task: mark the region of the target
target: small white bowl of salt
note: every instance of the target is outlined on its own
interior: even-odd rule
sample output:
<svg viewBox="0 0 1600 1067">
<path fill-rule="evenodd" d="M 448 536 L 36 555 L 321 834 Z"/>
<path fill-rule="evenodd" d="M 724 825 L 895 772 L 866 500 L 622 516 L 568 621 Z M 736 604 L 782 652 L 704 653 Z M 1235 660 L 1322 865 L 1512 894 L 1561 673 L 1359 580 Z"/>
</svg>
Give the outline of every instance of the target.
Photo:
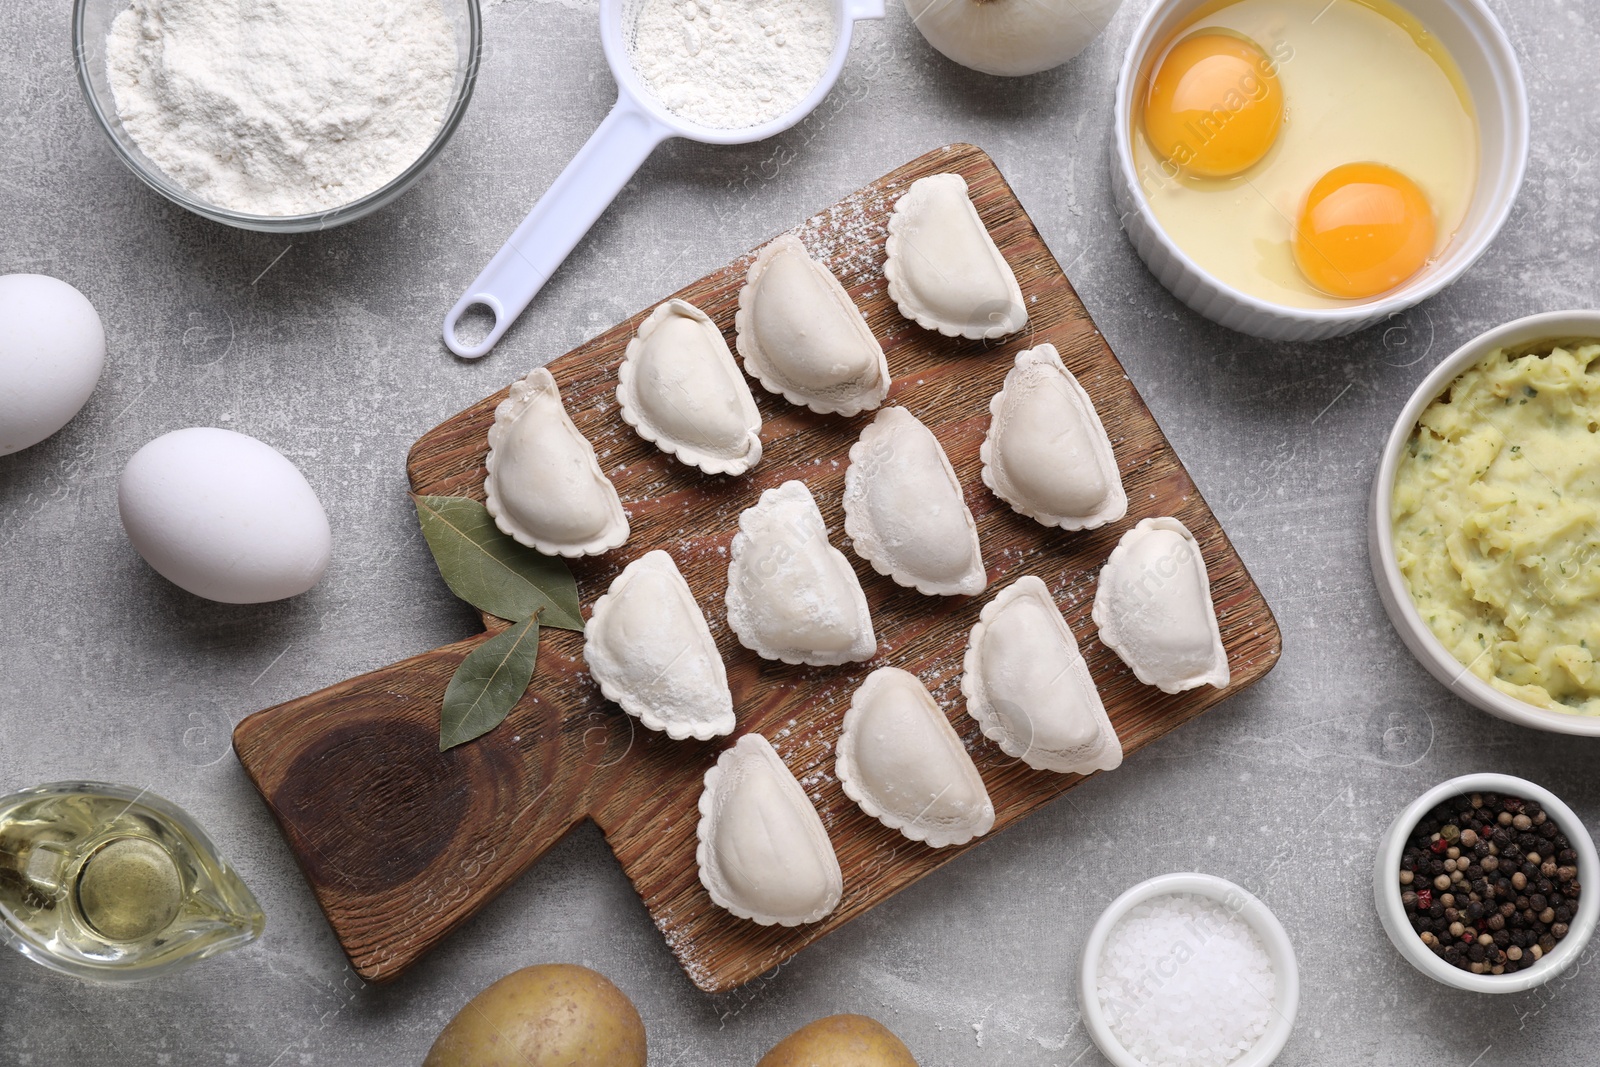
<svg viewBox="0 0 1600 1067">
<path fill-rule="evenodd" d="M 1298 970 L 1293 947 L 1281 923 L 1258 898 L 1226 879 L 1198 873 L 1174 873 L 1150 879 L 1127 890 L 1109 906 L 1090 932 L 1080 965 L 1079 1006 L 1088 1032 L 1104 1056 L 1116 1067 L 1264 1067 L 1277 1059 L 1293 1028 L 1299 1000 Z"/>
</svg>

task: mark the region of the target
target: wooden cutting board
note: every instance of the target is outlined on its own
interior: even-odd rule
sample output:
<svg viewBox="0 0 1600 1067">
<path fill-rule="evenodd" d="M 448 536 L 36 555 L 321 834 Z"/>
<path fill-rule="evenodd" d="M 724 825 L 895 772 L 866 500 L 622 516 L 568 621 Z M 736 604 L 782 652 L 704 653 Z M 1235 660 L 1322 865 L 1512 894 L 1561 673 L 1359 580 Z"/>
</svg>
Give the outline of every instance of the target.
<svg viewBox="0 0 1600 1067">
<path fill-rule="evenodd" d="M 584 670 L 581 634 L 544 630 L 534 684 L 503 725 L 479 740 L 438 753 L 439 704 L 452 671 L 488 632 L 250 716 L 234 731 L 235 752 L 271 809 L 354 968 L 368 981 L 392 980 L 516 879 L 580 820 L 594 818 L 688 976 L 706 992 L 726 991 L 758 976 L 973 846 L 929 849 L 866 817 L 844 795 L 833 773 L 833 748 L 852 690 L 873 668 L 893 664 L 920 675 L 963 737 L 992 793 L 997 833 L 1084 780 L 1030 769 L 983 738 L 965 711 L 958 683 L 968 632 L 990 596 L 1026 572 L 1045 579 L 1075 632 L 1128 755 L 1267 674 L 1280 654 L 1280 632 L 1260 592 L 1024 210 L 988 156 L 970 145 L 951 145 L 912 161 L 793 230 L 842 279 L 883 344 L 895 379 L 888 403 L 906 406 L 934 430 L 964 484 L 989 569 L 990 588 L 979 597 L 929 598 L 895 585 L 848 551 L 839 508 L 848 449 L 870 417 L 817 416 L 752 385 L 765 422 L 761 465 L 743 478 L 709 477 L 660 453 L 621 422 L 614 396 L 616 366 L 646 309 L 552 363 L 568 411 L 591 441 L 631 515 L 632 537 L 621 550 L 573 565 L 585 613 L 627 562 L 660 547 L 675 557 L 705 611 L 727 664 L 741 732 L 760 731 L 771 740 L 823 814 L 844 872 L 844 901 L 824 922 L 793 928 L 755 926 L 714 906 L 696 877 L 696 828 L 702 775 L 732 739 L 675 742 L 642 727 L 603 698 Z M 835 545 L 847 551 L 865 588 L 881 644 L 869 663 L 820 668 L 768 663 L 741 647 L 727 626 L 723 604 L 728 548 L 740 513 L 767 489 L 793 477 L 805 481 L 818 499 Z M 978 456 L 989 405 L 1019 349 L 1051 341 L 1094 400 L 1116 450 L 1131 505 L 1125 520 L 1093 532 L 1065 533 L 1020 517 L 982 486 Z M 1167 695 L 1142 684 L 1098 639 L 1089 614 L 1099 568 L 1122 533 L 1143 517 L 1180 517 L 1201 543 L 1233 676 L 1231 687 Z M 943 338 L 902 318 L 884 291 L 885 221 L 896 198 L 918 177 L 946 171 L 964 175 L 980 215 L 1018 276 L 1031 318 L 1023 335 L 989 343 Z M 487 429 L 504 390 L 445 421 L 413 446 L 407 468 L 416 493 L 482 497 Z M 705 310 L 733 341 L 733 311 L 753 252 L 675 293 Z M 507 383 L 529 369 L 507 365 Z"/>
</svg>

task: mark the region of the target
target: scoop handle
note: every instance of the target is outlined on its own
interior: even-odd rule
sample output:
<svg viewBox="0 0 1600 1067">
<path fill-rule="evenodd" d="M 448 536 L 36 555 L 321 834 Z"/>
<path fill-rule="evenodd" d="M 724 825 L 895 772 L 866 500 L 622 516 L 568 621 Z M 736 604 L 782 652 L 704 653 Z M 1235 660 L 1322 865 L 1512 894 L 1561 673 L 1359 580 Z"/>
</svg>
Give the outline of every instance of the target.
<svg viewBox="0 0 1600 1067">
<path fill-rule="evenodd" d="M 622 92 L 610 113 L 443 320 L 443 339 L 447 347 L 460 358 L 475 359 L 487 355 L 660 142 L 673 132 Z M 487 335 L 475 344 L 463 344 L 455 333 L 462 314 L 477 304 L 489 309 L 495 320 Z"/>
</svg>

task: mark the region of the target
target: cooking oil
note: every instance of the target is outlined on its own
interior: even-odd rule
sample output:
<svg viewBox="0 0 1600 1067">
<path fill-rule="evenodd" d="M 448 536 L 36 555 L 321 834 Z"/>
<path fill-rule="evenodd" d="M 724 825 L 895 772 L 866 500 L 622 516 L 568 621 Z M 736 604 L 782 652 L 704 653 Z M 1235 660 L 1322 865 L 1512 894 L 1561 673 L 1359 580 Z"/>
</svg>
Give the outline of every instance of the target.
<svg viewBox="0 0 1600 1067">
<path fill-rule="evenodd" d="M 152 977 L 248 943 L 260 936 L 266 922 L 257 901 L 198 826 L 182 810 L 147 791 L 100 783 L 71 782 L 46 785 L 0 798 L 0 939 L 43 965 L 83 978 L 109 980 Z"/>
</svg>

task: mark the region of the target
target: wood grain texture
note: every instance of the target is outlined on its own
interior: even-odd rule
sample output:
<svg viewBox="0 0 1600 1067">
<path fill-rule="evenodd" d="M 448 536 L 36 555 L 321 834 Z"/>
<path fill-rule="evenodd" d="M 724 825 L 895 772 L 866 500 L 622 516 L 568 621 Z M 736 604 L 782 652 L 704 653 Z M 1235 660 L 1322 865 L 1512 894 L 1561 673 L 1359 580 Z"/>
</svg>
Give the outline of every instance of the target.
<svg viewBox="0 0 1600 1067">
<path fill-rule="evenodd" d="M 552 363 L 567 409 L 595 447 L 631 515 L 632 537 L 621 550 L 573 566 L 586 612 L 626 563 L 657 547 L 673 554 L 699 600 L 727 663 L 741 733 L 759 730 L 771 740 L 823 814 L 845 875 L 844 901 L 827 920 L 800 928 L 760 927 L 715 907 L 698 881 L 695 859 L 698 797 L 704 772 L 732 739 L 676 742 L 644 729 L 602 697 L 584 670 L 581 634 L 546 630 L 534 684 L 503 725 L 483 738 L 442 754 L 435 751 L 440 701 L 450 674 L 484 634 L 262 712 L 239 724 L 234 749 L 276 817 L 353 966 L 368 980 L 392 979 L 519 876 L 583 817 L 595 819 L 685 971 L 705 991 L 722 992 L 752 979 L 982 841 L 938 851 L 907 840 L 858 811 L 833 776 L 833 746 L 852 690 L 873 668 L 893 664 L 921 676 L 971 750 L 995 803 L 996 833 L 1083 781 L 1079 776 L 1033 771 L 983 738 L 965 711 L 958 683 L 968 632 L 989 597 L 1025 572 L 1044 578 L 1074 631 L 1128 755 L 1254 682 L 1272 668 L 1281 650 L 1278 628 L 1257 587 L 993 161 L 973 146 L 952 145 L 916 159 L 793 230 L 841 278 L 883 344 L 895 379 L 888 403 L 906 406 L 935 431 L 962 481 L 980 533 L 991 586 L 980 597 L 929 598 L 895 585 L 848 551 L 839 504 L 849 448 L 873 412 L 849 419 L 814 415 L 752 385 L 765 421 L 763 462 L 743 478 L 705 476 L 654 449 L 621 422 L 614 397 L 616 365 L 645 310 Z M 741 510 L 790 477 L 805 481 L 818 499 L 835 545 L 847 549 L 866 592 L 879 635 L 879 654 L 868 663 L 826 668 L 770 664 L 743 648 L 728 628 L 723 603 L 729 547 Z M 1019 349 L 1051 341 L 1094 400 L 1114 444 L 1131 505 L 1127 519 L 1093 532 L 1065 533 L 1020 517 L 982 486 L 978 453 L 989 405 Z M 1098 640 L 1089 614 L 1099 568 L 1122 534 L 1142 517 L 1168 514 L 1181 518 L 1201 544 L 1233 676 L 1231 687 L 1167 695 L 1144 685 Z M 1018 275 L 1031 317 L 1023 334 L 991 344 L 940 337 L 902 318 L 886 295 L 881 268 L 888 211 L 910 181 L 947 170 L 963 174 L 982 219 Z M 447 420 L 414 445 L 407 468 L 416 493 L 482 497 L 486 433 L 503 390 Z M 706 310 L 733 342 L 733 315 L 751 253 L 675 294 Z"/>
</svg>

